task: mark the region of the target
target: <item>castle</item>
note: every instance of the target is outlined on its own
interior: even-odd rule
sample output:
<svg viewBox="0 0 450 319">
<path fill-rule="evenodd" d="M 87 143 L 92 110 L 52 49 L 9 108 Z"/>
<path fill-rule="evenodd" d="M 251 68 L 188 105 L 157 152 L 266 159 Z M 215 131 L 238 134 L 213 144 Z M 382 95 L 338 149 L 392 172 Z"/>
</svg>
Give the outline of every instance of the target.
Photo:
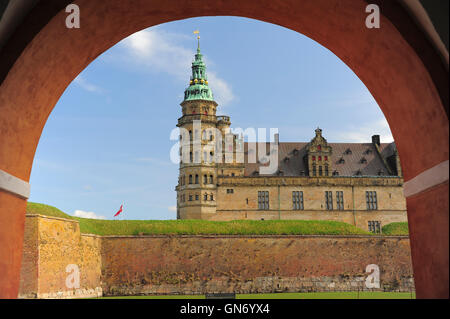
<svg viewBox="0 0 450 319">
<path fill-rule="evenodd" d="M 231 220 L 242 219 L 258 220 L 281 219 L 330 220 L 346 222 L 375 233 L 379 233 L 383 225 L 393 222 L 407 222 L 406 203 L 403 193 L 403 179 L 398 154 L 394 143 L 380 143 L 379 135 L 373 135 L 371 143 L 328 143 L 319 127 L 315 131 L 315 135 L 310 142 L 284 143 L 279 141 L 279 135 L 275 134 L 272 142 L 258 141 L 254 138 L 245 143 L 242 135 L 231 133 L 229 116 L 216 116 L 218 104 L 214 100 L 208 81 L 205 64 L 198 46 L 192 66 L 192 75 L 181 104 L 182 112 L 177 125 L 180 130 L 180 164 L 177 190 L 177 219 Z"/>
</svg>

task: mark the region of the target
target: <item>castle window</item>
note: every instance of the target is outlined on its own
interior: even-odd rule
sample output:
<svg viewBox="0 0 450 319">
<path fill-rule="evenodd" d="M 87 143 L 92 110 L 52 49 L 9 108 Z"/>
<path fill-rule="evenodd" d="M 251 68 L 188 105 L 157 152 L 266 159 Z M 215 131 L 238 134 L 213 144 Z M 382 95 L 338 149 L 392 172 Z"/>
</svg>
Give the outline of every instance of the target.
<svg viewBox="0 0 450 319">
<path fill-rule="evenodd" d="M 317 174 L 316 170 L 316 166 L 317 165 L 313 164 L 313 176 L 316 176 Z"/>
<path fill-rule="evenodd" d="M 210 200 L 213 201 L 214 199 L 214 197 L 212 193 L 210 196 Z"/>
<path fill-rule="evenodd" d="M 299 154 L 299 151 L 296 149 L 293 150 L 293 155 L 296 156 Z"/>
<path fill-rule="evenodd" d="M 213 139 L 213 134 L 211 131 L 209 134 L 209 140 L 212 141 Z"/>
<path fill-rule="evenodd" d="M 193 161 L 193 154 L 194 153 L 190 152 L 190 163 L 194 162 Z"/>
<path fill-rule="evenodd" d="M 207 139 L 206 130 L 203 130 L 202 135 L 202 139 L 205 140 Z"/>
<path fill-rule="evenodd" d="M 207 175 L 204 175 L 203 182 L 205 184 L 207 184 Z"/>
<path fill-rule="evenodd" d="M 210 175 L 210 184 L 213 184 L 214 182 L 213 175 Z"/>
<path fill-rule="evenodd" d="M 322 157 L 320 156 L 318 156 L 318 160 L 321 161 L 322 159 Z"/>
<path fill-rule="evenodd" d="M 227 189 L 227 194 L 233 194 L 234 193 L 234 189 Z"/>
<path fill-rule="evenodd" d="M 190 129 L 189 134 L 189 138 L 191 141 L 193 137 L 192 136 L 192 132 Z"/>
<path fill-rule="evenodd" d="M 318 145 L 317 148 L 319 150 L 321 150 L 321 145 Z"/>
<path fill-rule="evenodd" d="M 378 209 L 377 202 L 377 196 L 376 191 L 366 191 L 366 200 L 367 210 L 376 210 Z"/>
<path fill-rule="evenodd" d="M 316 159 L 316 157 L 314 156 L 312 156 L 312 161 L 315 161 Z"/>
<path fill-rule="evenodd" d="M 322 176 L 322 166 L 319 166 L 319 176 Z"/>
<path fill-rule="evenodd" d="M 344 210 L 344 204 L 343 195 L 343 191 L 336 191 L 336 199 L 337 209 L 340 210 Z"/>
<path fill-rule="evenodd" d="M 327 161 L 328 161 L 328 156 L 324 156 L 324 160 Z"/>
<path fill-rule="evenodd" d="M 381 222 L 379 221 L 368 221 L 368 228 L 370 232 L 375 233 L 381 233 Z"/>
<path fill-rule="evenodd" d="M 336 170 L 334 170 L 332 174 L 334 176 L 339 176 L 339 172 Z"/>
<path fill-rule="evenodd" d="M 326 209 L 329 210 L 333 210 L 333 206 L 332 193 L 331 191 L 325 191 L 325 195 Z"/>
<path fill-rule="evenodd" d="M 304 209 L 303 202 L 303 192 L 301 191 L 293 191 L 292 194 L 293 210 L 302 210 Z"/>
<path fill-rule="evenodd" d="M 199 176 L 197 173 L 195 176 L 195 184 L 199 184 Z"/>
<path fill-rule="evenodd" d="M 269 192 L 267 191 L 258 191 L 258 209 L 261 210 L 268 210 L 269 208 Z"/>
<path fill-rule="evenodd" d="M 204 201 L 207 201 L 208 197 L 208 196 L 205 192 L 204 197 Z"/>
<path fill-rule="evenodd" d="M 328 165 L 325 165 L 325 176 L 329 176 L 329 170 Z"/>
<path fill-rule="evenodd" d="M 362 172 L 359 168 L 356 173 L 357 177 L 358 176 L 362 175 Z"/>
<path fill-rule="evenodd" d="M 363 153 L 366 154 L 371 154 L 372 152 L 373 151 L 369 148 Z"/>
<path fill-rule="evenodd" d="M 367 160 L 364 156 L 362 159 L 361 157 L 360 163 L 362 164 L 366 164 L 367 162 Z"/>
<path fill-rule="evenodd" d="M 189 195 L 189 201 L 192 201 L 193 200 L 193 196 L 191 195 Z"/>
<path fill-rule="evenodd" d="M 213 152 L 210 152 L 210 161 L 212 164 L 213 160 L 213 154 L 214 156 Z"/>
<path fill-rule="evenodd" d="M 234 171 L 232 174 L 231 172 L 231 176 L 234 177 L 235 175 Z"/>
<path fill-rule="evenodd" d="M 348 147 L 344 153 L 345 155 L 349 155 L 353 153 L 352 152 Z"/>
<path fill-rule="evenodd" d="M 345 162 L 344 158 L 341 157 L 338 161 L 339 164 L 344 164 Z"/>
<path fill-rule="evenodd" d="M 189 184 L 192 184 L 193 180 L 193 179 L 192 175 L 189 175 Z"/>
</svg>

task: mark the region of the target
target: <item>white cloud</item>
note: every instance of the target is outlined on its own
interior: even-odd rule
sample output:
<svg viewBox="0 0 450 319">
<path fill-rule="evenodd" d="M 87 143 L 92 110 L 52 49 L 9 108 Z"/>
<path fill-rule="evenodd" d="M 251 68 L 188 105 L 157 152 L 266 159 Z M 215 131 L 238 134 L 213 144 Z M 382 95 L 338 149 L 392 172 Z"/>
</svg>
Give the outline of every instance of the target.
<svg viewBox="0 0 450 319">
<path fill-rule="evenodd" d="M 106 219 L 106 217 L 104 216 L 98 215 L 93 212 L 87 212 L 80 210 L 75 210 L 73 216 L 85 218 L 94 219 Z"/>
<path fill-rule="evenodd" d="M 336 141 L 343 142 L 366 143 L 371 142 L 371 135 L 380 135 L 380 139 L 382 143 L 389 143 L 394 141 L 393 137 L 390 130 L 389 126 L 385 118 L 383 118 L 370 122 L 364 123 L 360 123 L 357 127 L 345 128 L 341 131 L 335 132 L 329 135 L 334 136 Z"/>
<path fill-rule="evenodd" d="M 102 93 L 103 91 L 103 89 L 97 86 L 90 83 L 80 75 L 78 75 L 74 80 L 74 82 L 82 88 L 90 92 L 98 93 Z"/>
<path fill-rule="evenodd" d="M 168 210 L 172 212 L 176 212 L 176 206 L 170 206 L 169 205 Z"/>
<path fill-rule="evenodd" d="M 182 34 L 170 33 L 157 28 L 138 31 L 121 42 L 122 47 L 126 49 L 127 55 L 126 59 L 143 65 L 154 72 L 165 72 L 188 84 L 191 72 L 190 66 L 194 56 L 194 51 L 186 48 L 179 44 L 181 40 L 192 39 Z M 207 70 L 208 79 L 216 101 L 222 106 L 231 102 L 234 98 L 231 86 L 214 72 Z M 211 65 L 214 63 L 205 58 L 205 63 Z"/>
</svg>

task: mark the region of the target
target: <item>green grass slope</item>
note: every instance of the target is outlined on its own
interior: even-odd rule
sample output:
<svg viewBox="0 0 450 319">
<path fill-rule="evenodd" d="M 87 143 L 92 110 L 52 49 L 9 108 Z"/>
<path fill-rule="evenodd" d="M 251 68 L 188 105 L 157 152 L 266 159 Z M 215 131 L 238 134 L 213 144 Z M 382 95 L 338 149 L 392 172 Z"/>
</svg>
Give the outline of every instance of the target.
<svg viewBox="0 0 450 319">
<path fill-rule="evenodd" d="M 382 231 L 383 235 L 404 235 L 408 236 L 409 234 L 408 223 L 406 222 L 395 222 L 386 225 L 382 227 Z"/>
<path fill-rule="evenodd" d="M 82 233 L 87 233 L 101 235 L 164 235 L 168 234 L 175 235 L 198 235 L 202 234 L 209 235 L 368 235 L 372 234 L 354 226 L 343 222 L 329 221 L 305 220 L 246 220 L 224 221 L 188 220 L 100 220 L 75 217 L 66 214 L 54 207 L 47 205 L 29 202 L 27 208 L 27 212 L 31 213 L 77 220 L 80 225 L 80 229 Z"/>
</svg>

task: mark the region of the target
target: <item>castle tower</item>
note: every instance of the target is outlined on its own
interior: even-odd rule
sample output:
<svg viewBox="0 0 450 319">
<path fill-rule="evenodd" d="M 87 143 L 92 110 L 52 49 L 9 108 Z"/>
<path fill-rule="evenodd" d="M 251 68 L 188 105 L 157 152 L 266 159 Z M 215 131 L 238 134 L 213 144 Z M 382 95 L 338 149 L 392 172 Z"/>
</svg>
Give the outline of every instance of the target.
<svg viewBox="0 0 450 319">
<path fill-rule="evenodd" d="M 332 169 L 331 162 L 332 148 L 328 144 L 326 140 L 322 135 L 322 131 L 319 127 L 315 131 L 315 136 L 307 146 L 306 148 L 307 152 L 305 161 L 306 160 L 308 171 L 310 177 L 331 176 Z"/>
<path fill-rule="evenodd" d="M 216 129 L 217 120 L 216 109 L 218 105 L 215 101 L 211 90 L 208 85 L 208 80 L 206 72 L 206 66 L 203 60 L 203 56 L 200 51 L 200 43 L 198 43 L 197 53 L 192 64 L 192 73 L 189 84 L 184 93 L 184 99 L 181 104 L 182 110 L 182 117 L 178 119 L 177 125 L 180 129 L 180 156 L 179 181 L 177 187 L 177 219 L 206 219 L 216 212 L 216 182 L 217 176 L 215 147 Z"/>
</svg>

